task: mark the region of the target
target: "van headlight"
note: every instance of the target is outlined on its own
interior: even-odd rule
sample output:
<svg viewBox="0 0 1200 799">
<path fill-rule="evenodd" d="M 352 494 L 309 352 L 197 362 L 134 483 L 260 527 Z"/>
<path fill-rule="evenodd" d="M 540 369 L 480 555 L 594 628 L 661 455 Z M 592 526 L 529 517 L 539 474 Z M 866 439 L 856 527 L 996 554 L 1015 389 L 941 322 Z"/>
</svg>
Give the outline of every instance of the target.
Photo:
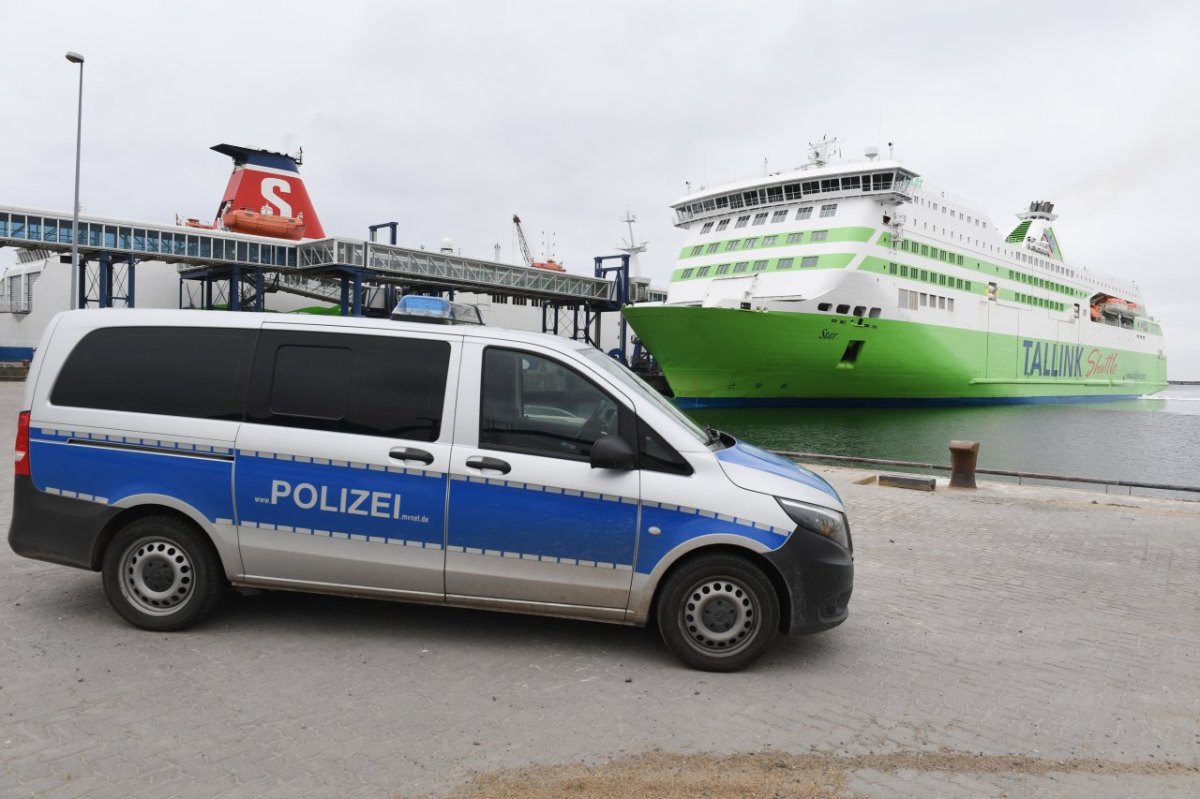
<svg viewBox="0 0 1200 799">
<path fill-rule="evenodd" d="M 848 523 L 843 513 L 788 499 L 776 497 L 777 501 L 785 512 L 799 527 L 830 539 L 847 549 L 850 548 Z"/>
</svg>

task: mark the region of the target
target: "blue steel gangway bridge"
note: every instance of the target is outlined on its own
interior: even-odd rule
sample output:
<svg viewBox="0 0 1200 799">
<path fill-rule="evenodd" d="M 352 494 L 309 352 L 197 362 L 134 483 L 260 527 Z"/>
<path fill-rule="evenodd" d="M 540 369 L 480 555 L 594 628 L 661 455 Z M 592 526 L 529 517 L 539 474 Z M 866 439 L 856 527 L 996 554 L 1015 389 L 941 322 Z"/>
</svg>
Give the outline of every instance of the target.
<svg viewBox="0 0 1200 799">
<path fill-rule="evenodd" d="M 262 311 L 269 292 L 286 292 L 334 304 L 344 316 L 387 314 L 402 294 L 450 295 L 459 291 L 522 299 L 541 306 L 543 331 L 566 336 L 600 346 L 601 314 L 631 303 L 665 300 L 665 292 L 651 290 L 648 281 L 629 278 L 629 254 L 595 257 L 592 277 L 464 257 L 457 254 L 396 246 L 396 223 L 372 226 L 370 240 L 339 237 L 294 242 L 211 229 L 79 215 L 80 270 L 77 307 L 135 307 L 137 266 L 144 261 L 157 261 L 176 266 L 180 280 L 179 306 L 236 311 Z M 72 213 L 0 205 L 0 246 L 57 253 L 69 264 L 72 242 Z M 622 318 L 618 333 L 622 360 L 626 351 L 627 331 Z M 373 241 L 378 228 L 390 228 L 391 243 Z M 203 298 L 197 303 L 184 300 L 196 293 Z M 200 292 L 185 292 L 189 283 Z"/>
</svg>

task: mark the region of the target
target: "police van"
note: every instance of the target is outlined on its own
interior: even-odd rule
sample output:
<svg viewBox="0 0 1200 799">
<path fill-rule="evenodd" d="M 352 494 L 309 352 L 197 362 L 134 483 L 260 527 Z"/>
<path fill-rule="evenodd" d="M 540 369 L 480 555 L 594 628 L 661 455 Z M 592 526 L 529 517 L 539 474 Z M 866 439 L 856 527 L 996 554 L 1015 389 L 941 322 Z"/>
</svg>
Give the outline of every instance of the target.
<svg viewBox="0 0 1200 799">
<path fill-rule="evenodd" d="M 846 620 L 854 567 L 849 527 L 838 495 L 820 476 L 726 434 L 700 428 L 630 371 L 595 348 L 558 337 L 495 328 L 407 321 L 197 311 L 108 309 L 64 312 L 52 319 L 32 362 L 19 419 L 11 547 L 23 556 L 101 572 L 105 592 L 118 613 L 137 627 L 159 631 L 182 630 L 212 611 L 230 585 L 371 597 L 641 625 L 654 621 L 669 649 L 692 667 L 731 672 L 756 660 L 780 632 L 815 632 Z"/>
</svg>

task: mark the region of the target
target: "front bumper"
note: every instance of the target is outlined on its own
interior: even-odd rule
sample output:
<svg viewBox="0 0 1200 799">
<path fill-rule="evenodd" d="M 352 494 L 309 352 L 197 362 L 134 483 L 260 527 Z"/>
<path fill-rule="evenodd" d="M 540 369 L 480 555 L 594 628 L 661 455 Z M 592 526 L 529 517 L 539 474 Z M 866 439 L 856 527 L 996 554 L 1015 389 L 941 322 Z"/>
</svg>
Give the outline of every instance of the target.
<svg viewBox="0 0 1200 799">
<path fill-rule="evenodd" d="M 829 629 L 842 623 L 848 616 L 848 605 L 853 586 L 853 557 L 851 552 L 827 538 L 803 529 L 797 529 L 780 548 L 765 555 L 766 559 L 774 565 L 786 586 L 791 601 L 784 622 L 784 632 L 811 633 Z"/>
</svg>

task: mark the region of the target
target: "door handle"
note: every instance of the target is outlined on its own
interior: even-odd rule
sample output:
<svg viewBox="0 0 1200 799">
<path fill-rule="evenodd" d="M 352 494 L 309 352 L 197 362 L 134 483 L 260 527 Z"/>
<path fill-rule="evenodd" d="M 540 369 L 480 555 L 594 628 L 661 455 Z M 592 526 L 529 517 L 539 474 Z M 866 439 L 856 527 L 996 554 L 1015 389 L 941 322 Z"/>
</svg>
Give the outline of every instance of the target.
<svg viewBox="0 0 1200 799">
<path fill-rule="evenodd" d="M 507 474 L 511 471 L 511 467 L 509 463 L 499 459 L 488 457 L 474 457 L 466 460 L 466 466 L 475 469 L 485 469 L 498 471 L 503 474 Z"/>
<path fill-rule="evenodd" d="M 405 447 L 394 447 L 389 452 L 389 457 L 396 460 L 402 460 L 417 461 L 427 465 L 432 463 L 434 459 L 433 454 L 422 449 Z"/>
</svg>

